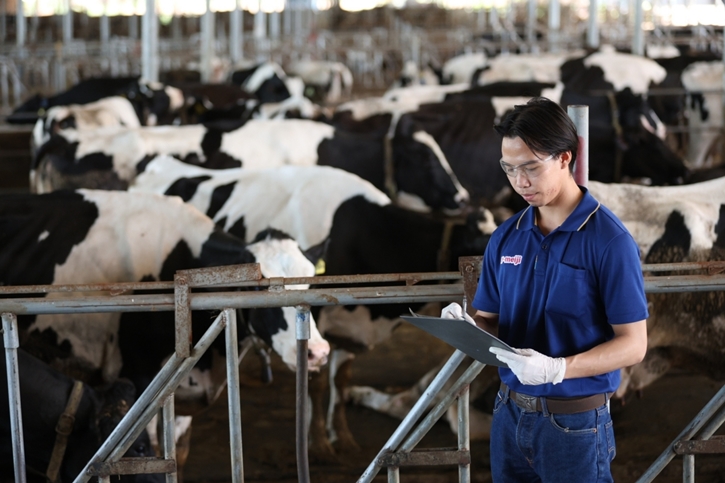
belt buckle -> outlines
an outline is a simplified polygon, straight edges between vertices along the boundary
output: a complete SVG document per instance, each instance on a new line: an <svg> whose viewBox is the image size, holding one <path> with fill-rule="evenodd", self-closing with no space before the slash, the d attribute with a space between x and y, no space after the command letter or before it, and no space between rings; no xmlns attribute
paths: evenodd
<svg viewBox="0 0 725 483"><path fill-rule="evenodd" d="M524 410L530 412L536 412L537 410L536 403L538 398L536 397L523 394L519 393L518 396L519 401L523 407Z"/></svg>

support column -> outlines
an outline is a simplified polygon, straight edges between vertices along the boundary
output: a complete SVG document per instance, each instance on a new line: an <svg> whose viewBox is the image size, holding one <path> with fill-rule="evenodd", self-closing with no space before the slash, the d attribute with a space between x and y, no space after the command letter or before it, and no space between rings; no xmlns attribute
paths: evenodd
<svg viewBox="0 0 725 483"><path fill-rule="evenodd" d="M643 22L643 9L642 0L634 0L634 13L633 36L632 53L636 55L644 55L644 34L642 26Z"/></svg>
<svg viewBox="0 0 725 483"><path fill-rule="evenodd" d="M587 34L587 46L591 48L599 48L599 32L597 20L598 3L597 0L589 0L589 14Z"/></svg>
<svg viewBox="0 0 725 483"><path fill-rule="evenodd" d="M537 4L536 0L528 0L527 7L526 39L529 44L530 51L533 51L536 45L536 23L537 25L536 12Z"/></svg>
<svg viewBox="0 0 725 483"><path fill-rule="evenodd" d="M138 17L134 14L128 17L128 24L129 38L134 39L139 39L138 22Z"/></svg>
<svg viewBox="0 0 725 483"><path fill-rule="evenodd" d="M548 31L549 49L552 52L557 52L559 48L560 20L560 5L559 0L551 0L549 7L548 25L549 33Z"/></svg>
<svg viewBox="0 0 725 483"><path fill-rule="evenodd" d="M65 3L66 9L67 9L62 19L62 33L63 43L68 44L72 42L73 38L73 13L71 9L70 0L66 0ZM20 0L18 3L22 3Z"/></svg>
<svg viewBox="0 0 725 483"><path fill-rule="evenodd" d="M243 11L240 9L238 0L235 3L235 9L230 12L230 57L233 66L243 60L244 56L243 44L244 40L243 37L244 33L243 28Z"/></svg>
<svg viewBox="0 0 725 483"><path fill-rule="evenodd" d="M258 10L254 18L254 35L255 39L263 39L267 37L266 13L262 11L262 1L258 0Z"/></svg>
<svg viewBox="0 0 725 483"><path fill-rule="evenodd" d="M16 43L17 47L23 47L26 42L26 19L24 14L22 0L16 0ZM3 14L3 19L5 16Z"/></svg>
<svg viewBox="0 0 725 483"><path fill-rule="evenodd" d="M143 17L142 28L142 78L147 81L158 82L158 77L159 66L158 59L158 34L157 17L155 9L155 0L146 0L146 10Z"/></svg>
<svg viewBox="0 0 725 483"><path fill-rule="evenodd" d="M276 40L280 38L280 12L271 12L269 15L269 24L270 38Z"/></svg>
<svg viewBox="0 0 725 483"><path fill-rule="evenodd" d="M210 82L212 71L212 59L214 56L214 33L215 23L214 14L211 10L210 4L212 0L206 0L206 11L202 17L201 30L201 50L200 54L201 76L202 82L206 83Z"/></svg>

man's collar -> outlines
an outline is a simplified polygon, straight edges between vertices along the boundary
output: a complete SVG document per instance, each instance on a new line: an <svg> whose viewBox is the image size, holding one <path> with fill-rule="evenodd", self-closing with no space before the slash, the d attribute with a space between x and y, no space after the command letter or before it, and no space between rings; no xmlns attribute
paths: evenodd
<svg viewBox="0 0 725 483"><path fill-rule="evenodd" d="M583 197L573 211L558 229L560 231L577 231L581 230L600 207L600 203L592 197L587 188L579 186L583 193ZM520 230L532 230L536 224L536 210L529 206L520 214L515 227Z"/></svg>

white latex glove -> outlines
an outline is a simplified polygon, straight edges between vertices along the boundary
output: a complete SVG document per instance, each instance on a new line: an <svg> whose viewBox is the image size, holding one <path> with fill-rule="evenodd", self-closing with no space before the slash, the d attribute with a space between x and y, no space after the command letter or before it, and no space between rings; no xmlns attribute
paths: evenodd
<svg viewBox="0 0 725 483"><path fill-rule="evenodd" d="M566 362L564 358L551 358L532 349L516 349L516 353L510 352L500 348L490 346L489 351L494 354L499 361L506 363L522 384L527 385L538 385L548 383L558 384L562 382L564 378L566 370Z"/></svg>
<svg viewBox="0 0 725 483"><path fill-rule="evenodd" d="M462 307L458 303L454 302L443 308L441 314L441 318L463 319L475 326L476 324L473 318L463 311Z"/></svg>

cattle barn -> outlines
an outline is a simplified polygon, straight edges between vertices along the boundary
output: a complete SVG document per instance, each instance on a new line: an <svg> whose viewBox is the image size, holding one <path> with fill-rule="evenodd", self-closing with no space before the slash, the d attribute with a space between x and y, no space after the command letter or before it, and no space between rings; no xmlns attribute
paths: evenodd
<svg viewBox="0 0 725 483"><path fill-rule="evenodd" d="M469 410L460 413L455 398L410 453L380 454L449 358L459 356L451 345L399 318L410 311L436 317L448 302L469 302L481 256L495 227L527 206L500 169L501 139L492 128L515 106L542 95L565 107L586 106L586 176L576 179L623 222L638 244L648 295L648 351L642 363L622 370L622 383L610 403L617 445L611 473L617 482L725 482L725 235L725 2L718 0L216 0L66 0L53 2L4 0L0 5L0 295L6 353L0 421L0 483L18 481L18 459L24 460L24 481L91 481L112 473L111 481L209 483L490 482L491 416L499 382L495 367L485 367L468 386ZM171 414L146 408L158 374L175 363L183 367L164 406ZM135 433L123 451L109 458L103 442L132 426ZM19 456L13 431L22 410L23 454ZM12 376L12 357L19 357L19 379ZM469 433L459 434L460 419L468 420ZM454 374L457 378L472 362L468 357ZM12 405L17 382L22 405ZM690 422L708 422L700 434Z"/></svg>

